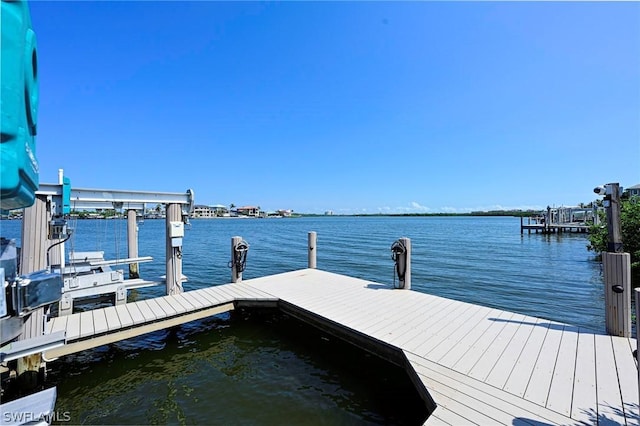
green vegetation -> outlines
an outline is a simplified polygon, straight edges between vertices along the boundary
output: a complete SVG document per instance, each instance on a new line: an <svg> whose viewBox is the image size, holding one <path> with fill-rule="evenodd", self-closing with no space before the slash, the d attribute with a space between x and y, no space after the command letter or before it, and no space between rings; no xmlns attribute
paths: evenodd
<svg viewBox="0 0 640 426"><path fill-rule="evenodd" d="M72 217L76 217L79 219L87 219L108 218L121 217L123 216L112 209L107 210L102 210L92 211L82 210L84 211L72 210L70 214Z"/></svg>
<svg viewBox="0 0 640 426"><path fill-rule="evenodd" d="M621 200L621 208L620 219L622 239L624 251L630 253L632 270L637 274L640 270L640 197L632 197L634 198ZM606 223L606 218L602 212L601 219L602 225L592 225L589 231L589 241L588 250L600 253L607 250L607 245L608 233Z"/></svg>

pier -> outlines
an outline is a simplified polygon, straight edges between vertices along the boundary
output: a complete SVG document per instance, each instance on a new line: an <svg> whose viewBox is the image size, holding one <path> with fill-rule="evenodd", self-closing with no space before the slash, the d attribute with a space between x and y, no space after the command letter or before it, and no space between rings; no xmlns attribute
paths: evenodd
<svg viewBox="0 0 640 426"><path fill-rule="evenodd" d="M488 424L636 424L640 423L637 366L633 353L636 348L636 339L608 335L560 323L462 302L315 269L304 269L84 312L51 319L46 325L46 333L66 333L66 343L43 353L47 360L243 307L272 307L317 327L404 368L432 414L424 423L429 425Z"/></svg>
<svg viewBox="0 0 640 426"><path fill-rule="evenodd" d="M530 234L532 230L537 233L540 232L544 234L569 232L584 233L588 233L591 224L599 224L598 207L564 207L554 208L548 207L546 211L534 216L530 216L526 218L527 222L525 224L524 217L520 217L520 233L524 234L525 229Z"/></svg>

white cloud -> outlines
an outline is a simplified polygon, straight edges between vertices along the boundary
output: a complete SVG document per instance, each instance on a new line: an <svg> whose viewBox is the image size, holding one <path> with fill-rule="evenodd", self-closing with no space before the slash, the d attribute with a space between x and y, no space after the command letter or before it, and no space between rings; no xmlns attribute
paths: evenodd
<svg viewBox="0 0 640 426"><path fill-rule="evenodd" d="M431 210L429 207L425 206L422 205L415 201L412 201L410 204L411 208L422 212L427 212Z"/></svg>

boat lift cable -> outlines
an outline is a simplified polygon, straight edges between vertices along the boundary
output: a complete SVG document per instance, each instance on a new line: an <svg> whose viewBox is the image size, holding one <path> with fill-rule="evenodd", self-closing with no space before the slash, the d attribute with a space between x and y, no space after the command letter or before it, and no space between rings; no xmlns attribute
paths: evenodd
<svg viewBox="0 0 640 426"><path fill-rule="evenodd" d="M245 240L241 240L235 247L233 251L233 256L228 265L229 268L233 268L235 266L237 273L241 273L245 270L246 266L247 255L249 248L249 244Z"/></svg>
<svg viewBox="0 0 640 426"><path fill-rule="evenodd" d="M178 277L177 269L175 261L176 260L172 257L171 261L173 266L173 274L174 276L172 278L174 286L178 289L178 293L182 293L184 290L182 284L182 276ZM182 256L182 251L180 247L176 247L178 248L174 248L177 250L176 255L179 258L183 257Z"/></svg>
<svg viewBox="0 0 640 426"><path fill-rule="evenodd" d="M398 258L406 253L406 248L402 240L399 239L394 242L391 247L391 258L395 264L394 271L393 284L395 288L396 274L400 281L404 281L405 275L406 270L400 270L401 266Z"/></svg>
<svg viewBox="0 0 640 426"><path fill-rule="evenodd" d="M65 238L64 239L57 242L48 247L46 253L46 258L47 268L50 268L50 264L49 255L52 248L66 242L67 241L71 238L72 232L69 232Z"/></svg>

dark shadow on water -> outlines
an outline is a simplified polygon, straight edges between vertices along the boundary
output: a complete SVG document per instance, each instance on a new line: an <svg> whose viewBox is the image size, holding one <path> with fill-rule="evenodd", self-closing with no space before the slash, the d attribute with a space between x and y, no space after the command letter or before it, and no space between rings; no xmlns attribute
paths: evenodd
<svg viewBox="0 0 640 426"><path fill-rule="evenodd" d="M423 424L429 412L406 371L368 352L275 310L239 309L233 313L217 316L61 358L49 364L48 383L58 387L57 410L70 413L74 424L322 424L405 425Z"/></svg>

